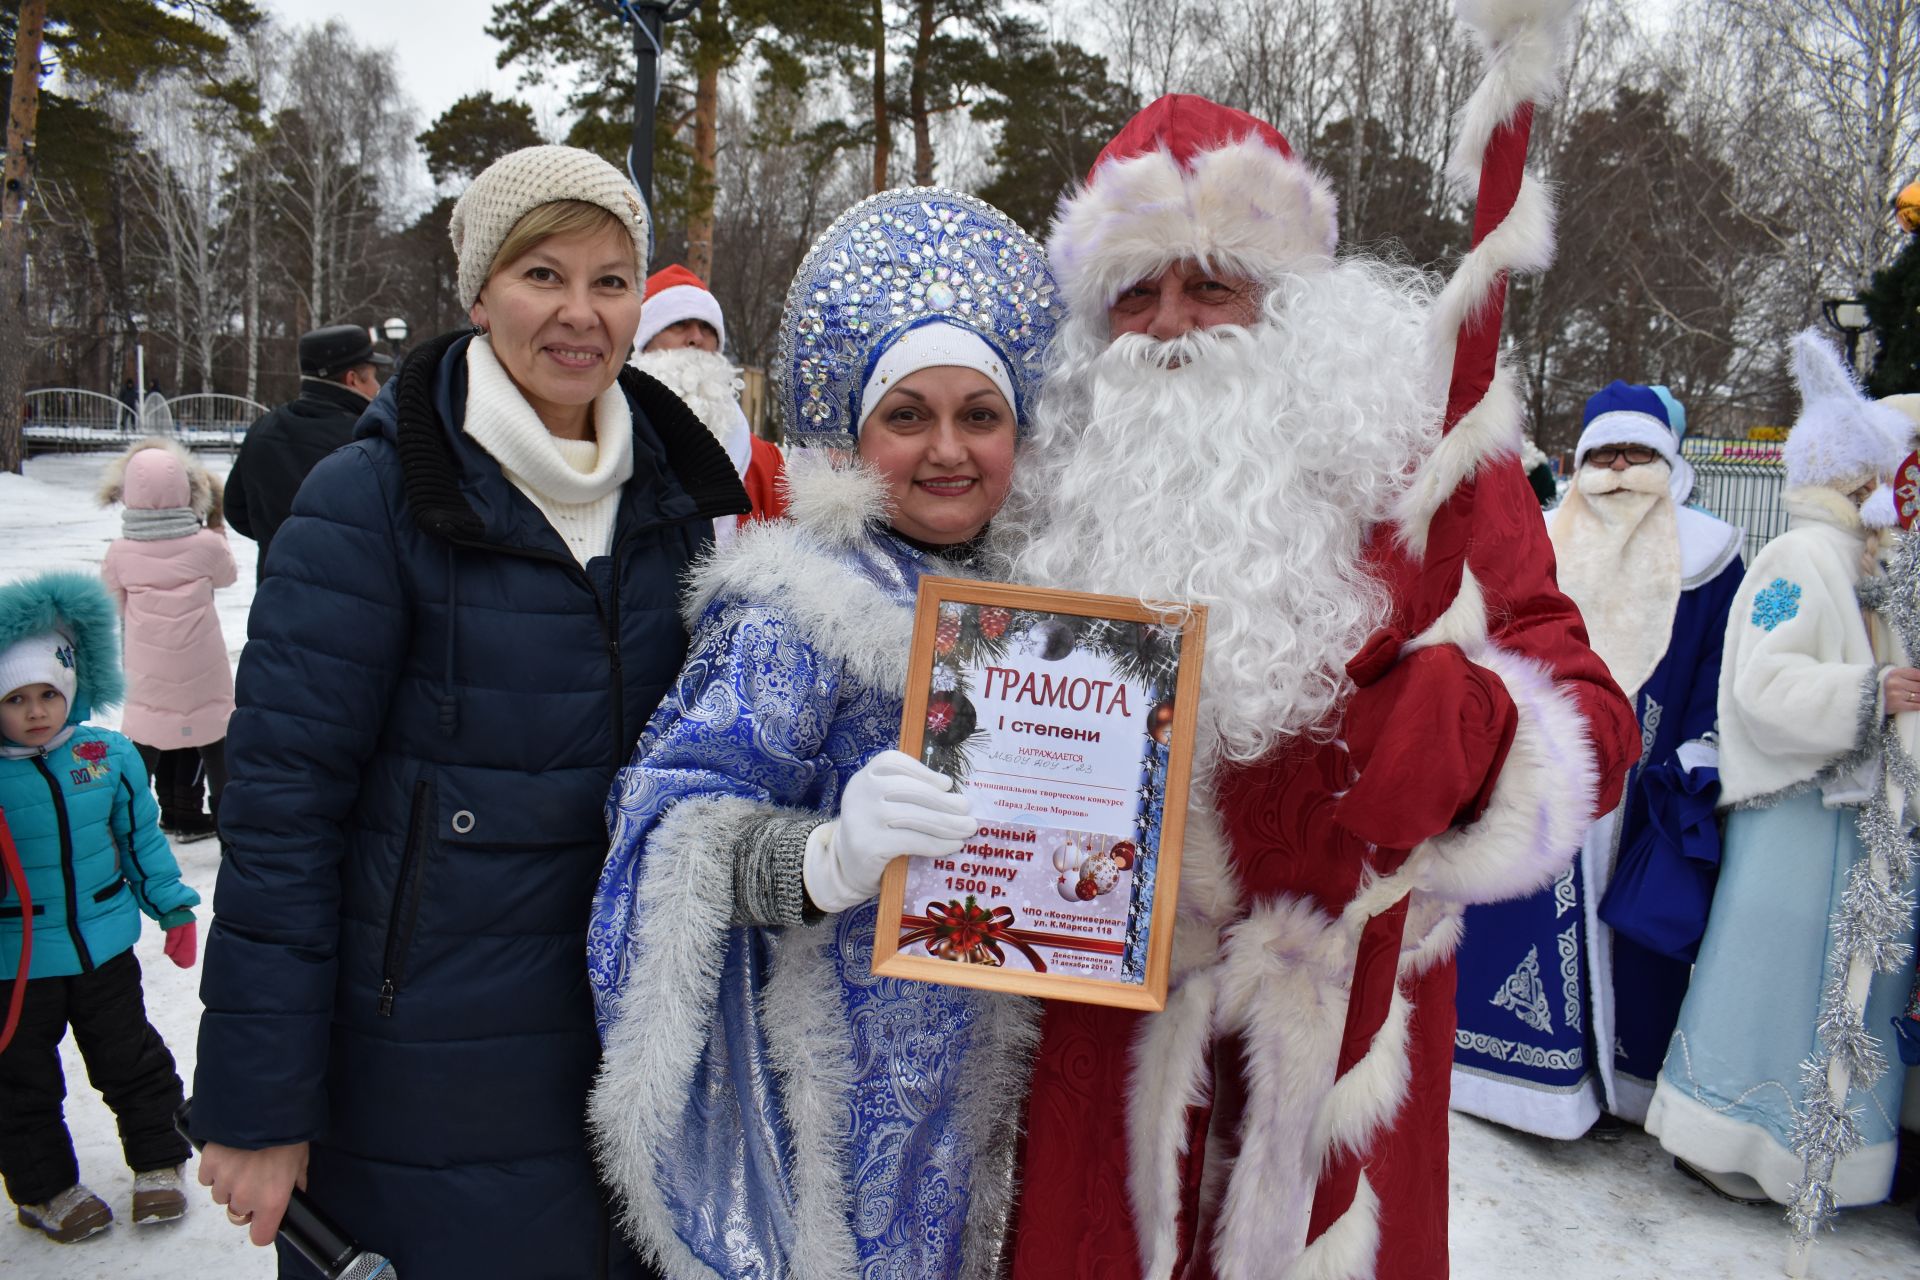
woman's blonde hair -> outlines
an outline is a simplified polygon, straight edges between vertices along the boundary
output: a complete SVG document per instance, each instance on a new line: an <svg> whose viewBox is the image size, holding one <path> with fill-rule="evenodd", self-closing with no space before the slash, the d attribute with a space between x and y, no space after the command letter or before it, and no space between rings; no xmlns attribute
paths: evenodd
<svg viewBox="0 0 1920 1280"><path fill-rule="evenodd" d="M575 200L559 200L535 206L515 223L503 241L489 269L488 278L501 267L516 260L539 244L552 237L577 233L594 234L606 231L616 232L626 243L631 244L628 228L613 214L599 205ZM636 253L634 285L638 288L641 269Z"/></svg>

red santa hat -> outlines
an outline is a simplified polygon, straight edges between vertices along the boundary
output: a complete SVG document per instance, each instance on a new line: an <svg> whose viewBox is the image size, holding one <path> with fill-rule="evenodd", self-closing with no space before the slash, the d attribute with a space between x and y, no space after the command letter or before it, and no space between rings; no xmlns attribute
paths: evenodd
<svg viewBox="0 0 1920 1280"><path fill-rule="evenodd" d="M1161 97L1138 113L1104 149L1078 191L1061 202L1047 250L1073 313L1104 313L1123 289L1181 259L1198 259L1214 270L1258 280L1331 266L1337 236L1336 201L1328 181L1296 157L1280 132L1254 116L1195 95L1175 94Z"/></svg>
<svg viewBox="0 0 1920 1280"><path fill-rule="evenodd" d="M657 271L646 280L641 319L634 341L636 349L644 349L647 343L671 325L691 319L704 321L716 331L723 349L726 342L725 324L719 304L704 282L686 267L676 264Z"/></svg>

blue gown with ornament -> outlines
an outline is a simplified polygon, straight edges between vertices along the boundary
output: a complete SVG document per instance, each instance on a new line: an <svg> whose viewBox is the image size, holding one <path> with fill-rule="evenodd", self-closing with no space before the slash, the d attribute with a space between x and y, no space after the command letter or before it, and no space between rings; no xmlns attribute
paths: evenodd
<svg viewBox="0 0 1920 1280"><path fill-rule="evenodd" d="M875 904L819 919L800 900L799 856L808 831L835 813L846 781L874 755L897 744L915 591L922 572L957 572L870 523L813 516L873 503L876 482L860 471L834 471L802 455L791 463L794 523L751 526L697 573L688 610L698 622L683 672L647 727L608 804L612 841L590 925L590 976L607 1055L590 1110L603 1164L624 1202L625 1226L676 1277L790 1276L927 1277L992 1274L1009 1200L1015 1127L1035 1024L1029 1001L872 975Z"/></svg>
<svg viewBox="0 0 1920 1280"><path fill-rule="evenodd" d="M1634 699L1643 746L1617 809L1594 823L1575 863L1547 889L1518 900L1469 907L1460 949L1452 1101L1453 1108L1545 1137L1581 1137L1604 1110L1639 1124L1643 1119L1687 988L1691 960L1705 925L1721 854L1713 810L1719 787L1713 745L1721 648L1728 612L1742 580L1738 530L1682 512L1683 577L1668 649Z"/></svg>

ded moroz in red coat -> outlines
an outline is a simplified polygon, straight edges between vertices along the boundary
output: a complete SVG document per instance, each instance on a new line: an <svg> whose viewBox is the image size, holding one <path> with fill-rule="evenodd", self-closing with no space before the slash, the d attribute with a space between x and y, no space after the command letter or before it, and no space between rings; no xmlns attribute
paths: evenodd
<svg viewBox="0 0 1920 1280"><path fill-rule="evenodd" d="M1483 305L1509 268L1540 268L1551 255L1550 208L1512 159L1507 200L1489 221L1483 197L1477 247L1435 309L1436 321L1461 327L1460 365L1485 360L1480 378L1456 376L1447 434L1423 460L1396 520L1372 531L1368 565L1393 598L1393 616L1351 669L1362 686L1421 668L1439 645L1455 645L1473 673L1396 704L1383 721L1365 687L1344 705L1333 742L1299 738L1250 765L1223 766L1190 817L1183 856L1172 982L1166 1010L1148 1015L1058 1002L1048 1005L1033 1079L1012 1255L1015 1279L1440 1280L1447 1276L1447 1103L1454 1025L1453 954L1464 904L1525 895L1564 871L1592 817L1613 807L1639 744L1631 709L1588 644L1577 610L1555 587L1551 548L1517 456L1518 402L1492 369L1498 310ZM1266 124L1195 98L1172 98L1150 105L1103 153L1082 190L1064 203L1048 249L1073 308L1104 308L1121 289L1182 257L1205 258L1227 273L1260 279L1330 260L1335 238L1331 191ZM1442 820L1393 849L1370 844L1335 822L1337 803L1361 774L1347 744L1418 762L1390 809L1417 810L1418 793L1459 784L1441 739L1420 734L1422 716L1439 731L1468 735L1494 768L1456 826ZM1466 112L1471 155L1522 113L1555 74L1551 33L1524 23L1488 34L1498 70ZM1534 19L1564 17L1564 3L1492 5Z"/></svg>

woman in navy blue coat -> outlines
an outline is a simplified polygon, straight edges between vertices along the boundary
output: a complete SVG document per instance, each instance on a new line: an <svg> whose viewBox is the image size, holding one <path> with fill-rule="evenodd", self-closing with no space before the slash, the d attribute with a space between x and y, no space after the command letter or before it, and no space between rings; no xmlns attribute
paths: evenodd
<svg viewBox="0 0 1920 1280"><path fill-rule="evenodd" d="M232 776L221 814L224 853L207 956L193 1127L207 1145L200 1178L258 1245L273 1239L290 1186L302 1178L316 1203L408 1277L644 1275L615 1238L588 1150L583 1105L599 1054L582 958L594 882L607 844L602 805L615 771L677 670L687 645L675 598L682 570L709 539L713 518L748 510L735 470L706 429L660 385L624 367L639 316L648 227L625 177L589 153L551 146L514 153L481 175L453 211L461 290L478 330L419 348L360 421L356 440L313 471L275 540L253 609L229 738ZM314 1274L283 1247L282 1276Z"/></svg>

